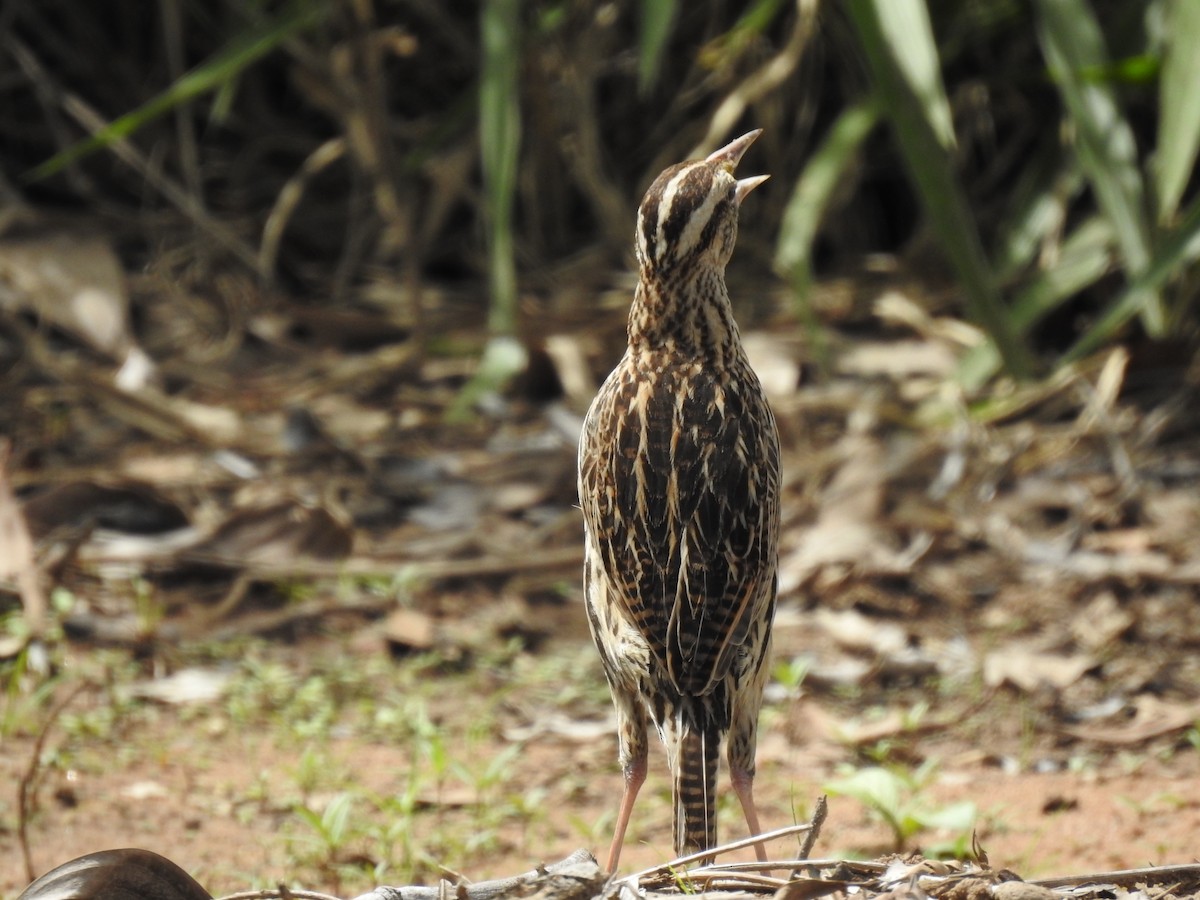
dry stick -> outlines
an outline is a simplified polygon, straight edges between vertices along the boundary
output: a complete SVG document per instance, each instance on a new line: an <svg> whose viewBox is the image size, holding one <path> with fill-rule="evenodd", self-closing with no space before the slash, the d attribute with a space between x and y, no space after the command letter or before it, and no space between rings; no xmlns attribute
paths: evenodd
<svg viewBox="0 0 1200 900"><path fill-rule="evenodd" d="M83 681L78 684L58 703L53 707L36 739L28 768L21 778L18 789L18 839L22 852L27 881L31 882L36 878L28 838L28 821L30 813L30 798L33 783L39 771L41 754L50 729L69 703L84 690L93 686L91 682Z"/></svg>
<svg viewBox="0 0 1200 900"><path fill-rule="evenodd" d="M491 555L459 559L416 560L402 557L353 557L339 561L327 561L304 558L275 562L248 559L234 554L199 553L188 550L173 550L160 556L141 557L142 561L186 562L240 569L255 579L266 580L288 577L327 577L393 575L419 581L435 581L448 578L474 578L564 569L583 565L583 549L573 546L552 548L529 547L516 554L503 556ZM128 556L107 555L102 551L86 554L85 561L90 564L129 561Z"/></svg>
<svg viewBox="0 0 1200 900"><path fill-rule="evenodd" d="M192 102L187 101L175 105L173 110L177 130L180 167L191 198L197 208L204 209L203 194L203 181L200 174L199 155L195 129L191 113ZM183 36L183 27L180 0L165 0L161 3L163 36L170 76L176 83L186 72Z"/></svg>
<svg viewBox="0 0 1200 900"><path fill-rule="evenodd" d="M798 855L802 860L810 857L814 846L819 837L821 829L828 814L828 804L826 795L821 795L817 801L809 823L810 827L801 844ZM794 877L798 874L797 870L793 869L790 877Z"/></svg>
<svg viewBox="0 0 1200 900"><path fill-rule="evenodd" d="M123 137L115 139L107 145L116 156L132 168L174 206L253 271L258 272L257 259L252 249L243 242L226 226L209 215L184 188L157 170L128 139ZM44 67L30 48L14 36L9 35L7 42L9 49L26 75L41 84L53 87L58 102L67 113L94 136L108 127L109 123L81 98L53 83Z"/></svg>
<svg viewBox="0 0 1200 900"><path fill-rule="evenodd" d="M1113 884L1123 887L1133 888L1137 883L1160 884L1166 881L1176 881L1182 878L1190 879L1192 883L1200 880L1200 863L1192 863L1149 867L1086 875L1057 877L1041 879L1031 879L1029 883L1052 889L1067 887L1084 886L1092 884Z"/></svg>
<svg viewBox="0 0 1200 900"><path fill-rule="evenodd" d="M736 840L719 846L680 857L669 862L652 867L622 878L618 882L637 882L651 876L671 876L675 870L694 862L710 857L740 849L778 838L800 833L811 829L810 822L788 826L772 831ZM724 865L708 865L689 873L689 878L708 872L722 872L735 871L731 867ZM779 868L779 863L753 863L751 868ZM737 870L743 869L740 863Z"/></svg>
<svg viewBox="0 0 1200 900"><path fill-rule="evenodd" d="M376 213L383 225L382 249L389 255L401 250L401 256L409 256L413 248L412 219L402 198L403 179L394 141L390 139L390 124L387 85L383 64L386 29L377 28L372 2L350 3L353 21L352 37L349 43L354 81L347 85L351 110L343 119L343 126L349 139L349 147L358 161L358 166L369 180ZM335 299L340 299L350 284L354 270L359 267L368 243L368 229L364 227L365 215L354 215L361 191L355 190L349 200L353 226L349 231L335 273L333 288Z"/></svg>
<svg viewBox="0 0 1200 900"><path fill-rule="evenodd" d="M284 896L279 889L261 889L252 891L244 891L224 896L219 900L279 900ZM295 900L340 900L340 898L319 892L299 889L290 889L287 894Z"/></svg>
<svg viewBox="0 0 1200 900"><path fill-rule="evenodd" d="M220 621L228 617L241 603L252 584L252 579L244 572L238 574L220 601L212 608L203 612L199 617L199 626L206 630Z"/></svg>
<svg viewBox="0 0 1200 900"><path fill-rule="evenodd" d="M259 272L268 280L272 277L278 256L280 244L288 223L303 197L308 184L320 172L345 155L346 143L344 137L335 137L324 142L305 159L298 170L284 185L277 195L273 207L264 224L257 263Z"/></svg>
<svg viewBox="0 0 1200 900"><path fill-rule="evenodd" d="M719 864L688 873L690 877L694 872L707 873L711 870L721 873L736 874L747 872L751 873L784 868L790 869L803 867L820 868L849 865L869 872L882 874L887 868L886 864L877 862L836 858L796 858L794 859L773 859L765 861L756 860Z"/></svg>
<svg viewBox="0 0 1200 900"><path fill-rule="evenodd" d="M517 896L526 896L545 879L560 875L576 879L581 884L594 878L598 895L604 877L593 856L586 850L580 848L564 859L548 865L540 865L534 870L515 876L468 884L454 884L442 878L436 886L378 886L355 900L445 900L448 896L460 900L496 900ZM220 900L259 900L240 893ZM300 892L293 892L300 899Z"/></svg>
<svg viewBox="0 0 1200 900"><path fill-rule="evenodd" d="M7 32L4 36L4 47L18 64L32 85L37 100L41 104L48 127L58 146L65 149L75 140L58 108L60 93L56 85L52 85L45 76L45 71L25 45ZM84 171L74 164L68 164L63 173L69 185L82 196L92 198L96 191L92 180ZM11 10L19 7L19 3L8 3L2 8Z"/></svg>
<svg viewBox="0 0 1200 900"><path fill-rule="evenodd" d="M742 81L719 105L711 117L708 132L698 147L693 149L692 156L702 156L709 152L741 117L747 107L778 87L788 79L799 64L810 39L816 28L818 0L796 0L797 20L785 45L780 51Z"/></svg>

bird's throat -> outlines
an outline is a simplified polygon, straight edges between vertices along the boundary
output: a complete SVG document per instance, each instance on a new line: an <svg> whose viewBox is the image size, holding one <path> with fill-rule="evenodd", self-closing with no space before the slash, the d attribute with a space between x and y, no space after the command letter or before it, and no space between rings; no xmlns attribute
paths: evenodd
<svg viewBox="0 0 1200 900"><path fill-rule="evenodd" d="M719 270L709 269L697 273L686 282L676 283L665 282L644 272L638 284L630 311L628 326L629 345L632 350L663 352L688 358L705 359L720 365L740 350L740 340L723 275Z"/></svg>

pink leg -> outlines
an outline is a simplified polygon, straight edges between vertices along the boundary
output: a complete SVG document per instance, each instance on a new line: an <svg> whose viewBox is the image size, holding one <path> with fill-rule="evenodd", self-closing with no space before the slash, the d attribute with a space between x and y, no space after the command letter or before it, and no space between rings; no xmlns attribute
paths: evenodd
<svg viewBox="0 0 1200 900"><path fill-rule="evenodd" d="M635 756L624 769L624 789L619 809L616 826L606 865L606 871L612 874L616 871L626 831L637 796L646 778L647 766L646 752L644 751Z"/></svg>
<svg viewBox="0 0 1200 900"><path fill-rule="evenodd" d="M731 776L732 785L742 807L749 831L750 836L755 836L762 833L753 796L753 774L741 769L731 769ZM760 862L765 862L767 858L765 844L760 842L755 845L756 856Z"/></svg>

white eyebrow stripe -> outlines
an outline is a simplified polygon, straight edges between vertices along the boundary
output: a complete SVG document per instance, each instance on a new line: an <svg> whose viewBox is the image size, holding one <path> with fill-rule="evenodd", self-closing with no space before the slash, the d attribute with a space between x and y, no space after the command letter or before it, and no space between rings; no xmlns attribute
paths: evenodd
<svg viewBox="0 0 1200 900"><path fill-rule="evenodd" d="M638 210L638 224L636 237L640 256L643 260L649 260L646 233L647 222L646 221L646 209L644 205Z"/></svg>
<svg viewBox="0 0 1200 900"><path fill-rule="evenodd" d="M665 223L670 220L680 187L697 166L693 165L684 167L672 177L664 188L657 209L657 215L655 245L655 261L661 263L663 254L667 249L667 243L665 237Z"/></svg>
<svg viewBox="0 0 1200 900"><path fill-rule="evenodd" d="M679 238L678 245L678 252L681 257L689 253L699 241L703 230L711 220L715 207L722 198L723 194L714 183L710 188L702 205L691 214L686 225Z"/></svg>

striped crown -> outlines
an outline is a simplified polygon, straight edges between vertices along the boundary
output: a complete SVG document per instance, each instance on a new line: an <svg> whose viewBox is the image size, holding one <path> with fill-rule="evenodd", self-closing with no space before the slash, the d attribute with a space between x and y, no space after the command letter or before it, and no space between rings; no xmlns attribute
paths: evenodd
<svg viewBox="0 0 1200 900"><path fill-rule="evenodd" d="M762 131L756 130L737 139L704 159L679 163L668 168L657 177L645 194L638 212L636 246L638 261L644 271L664 275L681 266L693 266L704 263L723 268L730 258L737 235L737 211L743 198L768 177L758 176L737 180L733 173L740 158Z"/></svg>

